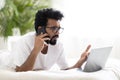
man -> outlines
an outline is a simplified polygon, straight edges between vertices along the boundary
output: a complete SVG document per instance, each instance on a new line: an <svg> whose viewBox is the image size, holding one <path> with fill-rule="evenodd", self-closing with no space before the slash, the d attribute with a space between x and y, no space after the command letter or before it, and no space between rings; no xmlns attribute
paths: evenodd
<svg viewBox="0 0 120 80"><path fill-rule="evenodd" d="M20 71L38 70L44 70L49 69L56 63L61 68L59 69L66 70L76 68L80 68L81 66L86 60L89 53L90 52L88 52L91 46L89 45L85 51L81 56L81 57L77 62L76 64L71 67L68 67L64 54L64 50L62 44L57 39L59 36L60 32L63 28L60 25L60 21L63 17L63 14L59 11L55 10L51 8L50 9L46 9L40 10L36 13L35 20L35 28L36 32L34 33L29 33L24 36L22 36L22 38L16 42L15 50L12 51L14 56L13 57L13 61L15 70L19 72Z"/></svg>

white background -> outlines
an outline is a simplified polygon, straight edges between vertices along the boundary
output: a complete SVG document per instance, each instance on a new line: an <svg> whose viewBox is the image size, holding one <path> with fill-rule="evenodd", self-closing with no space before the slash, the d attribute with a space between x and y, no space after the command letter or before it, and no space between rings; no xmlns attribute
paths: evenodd
<svg viewBox="0 0 120 80"><path fill-rule="evenodd" d="M113 45L115 40L120 37L120 33L119 29L120 25L120 0L53 0L54 5L53 6L54 8L62 11L65 17L64 18L62 22L62 26L65 28L64 33L61 34L61 40L62 40L64 44L65 50L69 56L73 57L77 55L78 57L80 52L81 53L89 43L90 44L92 45L92 48L109 46Z"/></svg>
<svg viewBox="0 0 120 80"><path fill-rule="evenodd" d="M120 0L53 0L53 7L61 11L64 15L65 16L61 23L61 26L64 27L64 31L61 35L60 38L64 45L65 49L66 52L69 57L78 57L83 50L84 52L84 50L88 44L91 44L92 46L92 48L100 47L109 46L113 45L114 41L118 38L120 37L120 33L119 29L120 25ZM3 39L1 37L0 40L0 49L4 49L7 48L7 44L5 43L3 43Z"/></svg>

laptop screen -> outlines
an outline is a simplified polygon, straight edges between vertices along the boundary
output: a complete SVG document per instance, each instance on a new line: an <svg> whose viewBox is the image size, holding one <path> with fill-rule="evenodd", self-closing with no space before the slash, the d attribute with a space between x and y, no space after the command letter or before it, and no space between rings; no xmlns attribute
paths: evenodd
<svg viewBox="0 0 120 80"><path fill-rule="evenodd" d="M89 55L84 68L83 71L86 72L92 72L100 70L104 67L110 53L112 49L112 47L102 47L104 48L100 48L92 49Z"/></svg>

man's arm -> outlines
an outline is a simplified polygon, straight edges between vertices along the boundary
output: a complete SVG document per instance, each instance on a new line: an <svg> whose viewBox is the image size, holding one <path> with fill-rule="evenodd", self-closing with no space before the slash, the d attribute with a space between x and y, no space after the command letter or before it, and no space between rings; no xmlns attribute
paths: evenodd
<svg viewBox="0 0 120 80"><path fill-rule="evenodd" d="M31 53L28 57L26 61L19 67L17 66L15 70L18 72L21 71L27 71L32 70L37 56L38 54L36 53L38 53L34 48Z"/></svg>
<svg viewBox="0 0 120 80"><path fill-rule="evenodd" d="M42 50L43 50L45 43L44 45L44 40L50 40L47 38L43 38L49 34L42 34L37 36L36 35L35 40L34 47L27 59L21 66L16 66L16 69L15 69L17 72L22 71L26 71L33 70L33 67L35 63L35 61L39 52ZM18 57L19 57L19 56L18 55Z"/></svg>
<svg viewBox="0 0 120 80"><path fill-rule="evenodd" d="M89 50L91 47L91 45L88 45L88 46L84 52L82 54L80 59L78 60L76 64L71 67L64 69L67 70L75 68L81 68L82 64L86 61L89 54L90 53Z"/></svg>

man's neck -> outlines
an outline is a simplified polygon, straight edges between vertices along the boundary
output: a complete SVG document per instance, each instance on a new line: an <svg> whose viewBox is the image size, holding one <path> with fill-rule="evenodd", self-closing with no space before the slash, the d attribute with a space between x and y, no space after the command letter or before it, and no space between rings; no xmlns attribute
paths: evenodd
<svg viewBox="0 0 120 80"><path fill-rule="evenodd" d="M48 49L48 45L44 45L44 47L41 52L44 54L47 54Z"/></svg>

